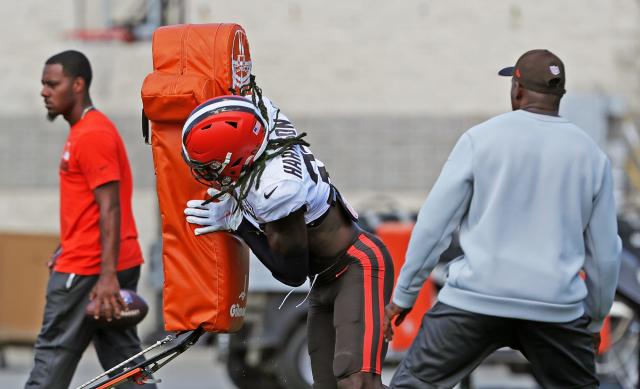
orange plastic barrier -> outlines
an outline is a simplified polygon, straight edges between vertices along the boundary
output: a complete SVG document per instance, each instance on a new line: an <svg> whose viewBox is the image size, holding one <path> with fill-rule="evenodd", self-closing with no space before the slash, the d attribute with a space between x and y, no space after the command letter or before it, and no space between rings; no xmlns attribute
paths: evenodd
<svg viewBox="0 0 640 389"><path fill-rule="evenodd" d="M206 198L206 188L195 181L181 156L181 134L182 126L188 115L197 105L212 97L229 93L229 88L238 88L248 84L251 64L248 42L244 30L238 24L206 24L202 25L178 25L162 27L155 31L153 38L153 71L145 78L141 92L145 116L151 121L151 140L159 204L162 220L162 232L164 277L163 306L165 329L169 331L192 330L200 326L211 332L233 332L242 326L245 311L249 264L248 248L233 235L223 232L213 233L198 237L193 234L194 227L185 221L183 211L189 199Z"/></svg>
<svg viewBox="0 0 640 389"><path fill-rule="evenodd" d="M611 325L609 315L604 320L602 328L600 332L601 338L601 342L598 350L598 354L603 354L609 350L612 344L611 335Z"/></svg>
<svg viewBox="0 0 640 389"><path fill-rule="evenodd" d="M394 351L402 351L408 349L420 328L423 316L431 307L435 301L436 293L432 282L429 278L425 283L420 292L413 308L399 327L394 328L394 337L389 347ZM413 224L407 223L386 222L380 224L376 230L376 233L387 247L393 259L395 273L394 286L401 268L404 263L406 250L408 246Z"/></svg>
<svg viewBox="0 0 640 389"><path fill-rule="evenodd" d="M435 302L436 296L435 288L431 280L428 278L419 294L415 304L412 310L407 316L401 325L394 329L394 337L389 347L394 351L403 351L408 349L420 328L423 316L432 306ZM394 266L394 287L404 261L406 252L409 242L413 224L409 223L387 222L380 224L375 232L388 248L389 252L392 257ZM610 318L606 316L601 331L601 342L598 352L601 354L607 352L611 346L611 327ZM584 278L584 272L580 275Z"/></svg>

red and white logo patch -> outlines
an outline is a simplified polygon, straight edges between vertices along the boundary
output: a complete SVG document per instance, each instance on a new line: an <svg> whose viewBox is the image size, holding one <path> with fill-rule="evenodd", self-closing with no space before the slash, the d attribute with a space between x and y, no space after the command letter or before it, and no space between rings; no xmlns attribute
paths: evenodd
<svg viewBox="0 0 640 389"><path fill-rule="evenodd" d="M239 90L249 83L252 65L248 42L248 40L243 30L237 30L235 33L232 48L231 58L232 70L232 88Z"/></svg>

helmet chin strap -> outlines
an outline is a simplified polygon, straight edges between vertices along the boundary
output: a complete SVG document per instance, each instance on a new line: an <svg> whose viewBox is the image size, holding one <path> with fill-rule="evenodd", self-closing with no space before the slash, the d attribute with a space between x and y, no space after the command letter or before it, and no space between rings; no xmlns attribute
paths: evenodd
<svg viewBox="0 0 640 389"><path fill-rule="evenodd" d="M218 173L219 174L223 171L230 162L231 161L232 153L230 152L229 151L226 155L225 159L222 163L221 167L219 168Z"/></svg>
<svg viewBox="0 0 640 389"><path fill-rule="evenodd" d="M233 190L235 186L231 181L230 177L226 176L220 181L219 181L221 188L220 192L210 198L205 200L202 205L205 205L213 201L217 200L223 195ZM231 161L232 156L232 152L228 152L223 163L221 165L217 172L219 176L225 168ZM223 181L228 179L229 182L225 185ZM241 178L244 172L240 172L239 178Z"/></svg>

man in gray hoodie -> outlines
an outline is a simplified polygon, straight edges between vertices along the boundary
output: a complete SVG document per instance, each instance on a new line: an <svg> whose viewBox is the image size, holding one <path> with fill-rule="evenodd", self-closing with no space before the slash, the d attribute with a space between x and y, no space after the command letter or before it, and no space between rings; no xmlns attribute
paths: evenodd
<svg viewBox="0 0 640 389"><path fill-rule="evenodd" d="M565 74L563 62L548 50L533 50L521 55L515 66L502 69L498 74L512 77L511 98L513 111L499 115L470 129L459 139L420 212L392 298L385 310L384 330L387 341L393 337L391 321L400 324L413 305L422 285L451 241L452 233L459 228L460 244L464 254L449 264L447 281L438 296L438 301L425 316L420 331L392 379L391 388L452 387L471 372L484 358L497 349L506 346L519 350L531 363L534 375L545 388L595 388L599 384L595 372L595 351L599 344L599 329L612 304L618 276L621 245L617 230L611 170L609 159L581 129L558 115L560 101L565 92Z"/></svg>

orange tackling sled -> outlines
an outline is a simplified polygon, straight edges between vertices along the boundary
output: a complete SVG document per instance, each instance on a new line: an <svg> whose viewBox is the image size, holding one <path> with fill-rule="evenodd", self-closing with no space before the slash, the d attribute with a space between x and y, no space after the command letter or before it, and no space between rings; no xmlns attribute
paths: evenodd
<svg viewBox="0 0 640 389"><path fill-rule="evenodd" d="M237 91L249 83L251 64L248 42L243 28L236 24L205 24L201 25L178 25L162 27L155 31L152 46L154 71L145 78L141 92L145 116L151 121L151 141L158 198L162 221L162 254L164 269L163 307L165 330L170 331L189 331L200 327L209 332L233 332L241 327L245 311L249 264L248 250L241 241L224 231L196 237L193 232L194 227L185 221L183 211L189 199L205 199L207 188L195 181L181 156L181 131L188 114L199 104L210 98L230 93L230 87Z"/></svg>

